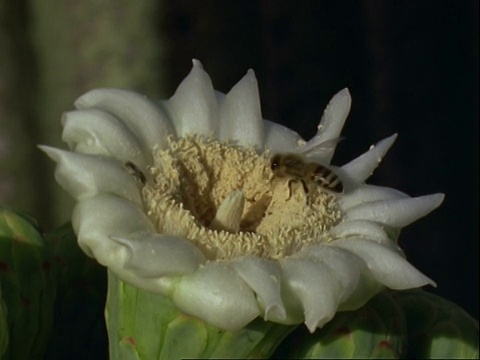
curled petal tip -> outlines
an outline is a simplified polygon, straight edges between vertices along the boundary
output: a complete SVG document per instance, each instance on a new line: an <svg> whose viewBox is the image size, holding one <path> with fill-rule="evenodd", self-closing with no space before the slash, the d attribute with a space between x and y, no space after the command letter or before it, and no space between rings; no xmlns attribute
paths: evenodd
<svg viewBox="0 0 480 360"><path fill-rule="evenodd" d="M57 161L58 161L59 157L59 154L58 154L60 150L49 146L43 145L37 145L38 148L49 156L52 160Z"/></svg>
<svg viewBox="0 0 480 360"><path fill-rule="evenodd" d="M218 125L218 105L212 83L210 77L203 69L203 67L199 61L194 59L193 62L193 67L190 72L178 87L174 94L168 101L167 106L170 112L176 132L180 136L184 136L188 134L199 134L206 135L214 133Z"/></svg>
<svg viewBox="0 0 480 360"><path fill-rule="evenodd" d="M445 194L441 193L439 193L430 195L432 198L437 199L435 200L439 203L434 207L439 207L437 206L441 205L445 198Z"/></svg>
<svg viewBox="0 0 480 360"><path fill-rule="evenodd" d="M342 129L350 111L351 105L351 97L347 87L334 95L327 105L321 118L320 122L317 127L317 135L309 141L306 146L308 148L315 144L319 144L326 141L339 138ZM335 147L333 146L322 154L318 161L324 163L329 164L333 156Z"/></svg>
<svg viewBox="0 0 480 360"><path fill-rule="evenodd" d="M193 59L192 58L193 68L196 68L203 69L203 66L201 62L197 59Z"/></svg>
<svg viewBox="0 0 480 360"><path fill-rule="evenodd" d="M119 89L104 88L91 90L77 99L74 104L78 110L93 109L101 110L114 116L130 130L139 140L142 145L142 150L146 153L150 153L155 146L159 146L164 149L167 145L167 135L174 134L174 130L165 112L155 103L140 94L129 90Z"/></svg>
<svg viewBox="0 0 480 360"><path fill-rule="evenodd" d="M349 108L351 104L351 94L348 88L347 87L340 90L337 94L336 93L332 99L340 100L344 102L344 105L347 105Z"/></svg>
<svg viewBox="0 0 480 360"><path fill-rule="evenodd" d="M316 328L320 328L328 321L308 321L308 320L304 322L304 323L310 333L312 334L318 329Z"/></svg>
<svg viewBox="0 0 480 360"><path fill-rule="evenodd" d="M347 117L350 110L352 100L350 92L348 88L344 88L335 94L330 101L327 106L327 110L328 109L336 114L341 114L341 117Z"/></svg>
<svg viewBox="0 0 480 360"><path fill-rule="evenodd" d="M372 146L376 147L382 149L382 150L385 149L385 152L393 145L396 140L398 136L398 133L395 133L390 136L381 140L375 145Z"/></svg>
<svg viewBox="0 0 480 360"><path fill-rule="evenodd" d="M384 146L388 149L394 144L398 136L398 133L395 133L390 136L384 139L377 144L378 147L383 141Z"/></svg>
<svg viewBox="0 0 480 360"><path fill-rule="evenodd" d="M341 168L348 178L356 184L360 184L371 176L395 141L398 134L394 134L382 140L377 143L377 144L370 146L369 150L355 159L344 165Z"/></svg>
<svg viewBox="0 0 480 360"><path fill-rule="evenodd" d="M228 97L229 93L231 98L233 94L233 96L238 97L239 93L246 92L255 95L255 102L260 102L258 91L258 86L254 71L250 68L245 75L236 83L228 93L227 95Z"/></svg>
<svg viewBox="0 0 480 360"><path fill-rule="evenodd" d="M346 87L336 93L331 99L329 103L329 105L338 104L346 105L350 103L351 101L351 94L348 88ZM345 102L339 102L343 100Z"/></svg>
<svg viewBox="0 0 480 360"><path fill-rule="evenodd" d="M444 194L435 194L411 198L407 198L383 200L366 203L356 206L348 211L346 218L350 220L369 220L395 227L405 227L423 217L438 207L442 202L444 198Z"/></svg>
<svg viewBox="0 0 480 360"><path fill-rule="evenodd" d="M316 324L305 322L305 324L308 330L311 334L313 334L317 328Z"/></svg>
<svg viewBox="0 0 480 360"><path fill-rule="evenodd" d="M275 318L281 320L285 320L287 315L286 316L286 311L284 306L282 305L284 304L270 304L265 310L264 319L268 321L270 314L273 314Z"/></svg>
<svg viewBox="0 0 480 360"><path fill-rule="evenodd" d="M440 206L444 200L445 196L443 193L435 193L437 194L426 195L413 198L413 200L417 200L418 204L417 206L412 206L412 209L422 214L418 217L420 218L426 215Z"/></svg>
<svg viewBox="0 0 480 360"><path fill-rule="evenodd" d="M429 285L434 285L434 282L414 267L406 260L402 254L394 250L390 245L382 244L367 239L351 237L353 238L342 239L336 240L335 245L353 253L357 257L363 260L367 265L368 271L379 283L384 285L391 289L402 290Z"/></svg>
<svg viewBox="0 0 480 360"><path fill-rule="evenodd" d="M256 78L255 73L253 69L249 69L246 74L245 77L251 81L255 81L256 83Z"/></svg>
<svg viewBox="0 0 480 360"><path fill-rule="evenodd" d="M236 84L232 88L225 97L221 104L220 113L221 120L220 139L224 140L228 139L238 141L240 144L259 148L263 146L264 136L264 124L262 118L260 100L257 83L253 71L248 71L246 75Z"/></svg>
<svg viewBox="0 0 480 360"><path fill-rule="evenodd" d="M395 142L398 136L397 132L395 134L383 139L376 144L371 146L370 150L372 150L377 156L377 162L380 163L383 159L383 158ZM374 170L373 168L372 171Z"/></svg>
<svg viewBox="0 0 480 360"><path fill-rule="evenodd" d="M158 278L168 275L178 275L193 272L199 265L205 261L204 255L190 243L184 239L166 235L154 235L145 233L136 235L132 238L121 236L109 236L110 239L119 245L127 249L129 256L125 264L125 269L135 272L144 278Z"/></svg>

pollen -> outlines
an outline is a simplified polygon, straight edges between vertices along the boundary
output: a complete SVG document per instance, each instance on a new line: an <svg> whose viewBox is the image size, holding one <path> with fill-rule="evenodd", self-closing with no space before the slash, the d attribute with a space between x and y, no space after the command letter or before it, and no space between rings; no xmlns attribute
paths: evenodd
<svg viewBox="0 0 480 360"><path fill-rule="evenodd" d="M341 213L337 205L336 195L317 189L311 192L308 199L300 182L272 181L268 152L260 154L254 149L244 147L232 142L223 142L207 137L193 135L178 139L168 138L168 148L154 150L154 165L149 170L149 176L142 193L147 211L158 232L186 238L200 248L209 259L230 259L246 255L251 255L274 259L286 257L311 244L331 241L333 237L328 230L341 220Z"/></svg>

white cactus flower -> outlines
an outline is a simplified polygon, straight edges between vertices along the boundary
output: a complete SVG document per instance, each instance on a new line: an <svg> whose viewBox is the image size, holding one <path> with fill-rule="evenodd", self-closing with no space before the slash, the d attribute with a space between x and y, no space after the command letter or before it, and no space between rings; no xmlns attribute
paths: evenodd
<svg viewBox="0 0 480 360"><path fill-rule="evenodd" d="M326 108L315 136L306 142L295 132L281 125L262 119L257 82L251 70L225 95L216 91L199 61L194 60L192 70L169 100L156 102L131 91L115 89L99 89L88 92L74 103L77 110L66 113L63 118L63 140L68 144L70 151L40 146L57 164L55 175L58 182L77 200L72 220L81 248L123 280L143 289L168 296L180 310L224 329L235 330L243 327L257 317L284 324L305 323L311 332L327 323L339 311L356 309L385 287L393 289L406 289L436 284L409 264L394 238L401 228L424 216L441 204L445 196L437 194L413 198L395 189L364 184L395 140L396 135L386 138L352 161L340 167L329 166L337 140L350 109L351 99L347 88L336 94ZM335 193L318 184L308 189L298 180L273 176L270 164L271 155L279 153L308 153L308 160L327 166L342 180L343 193Z"/></svg>

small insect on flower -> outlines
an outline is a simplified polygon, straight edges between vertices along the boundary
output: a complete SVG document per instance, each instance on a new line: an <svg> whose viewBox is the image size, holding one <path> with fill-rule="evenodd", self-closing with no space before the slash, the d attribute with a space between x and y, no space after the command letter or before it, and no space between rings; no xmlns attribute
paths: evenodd
<svg viewBox="0 0 480 360"><path fill-rule="evenodd" d="M339 194L343 192L343 184L339 177L329 168L317 162L310 162L305 158L312 152L323 148L327 148L333 142L337 143L340 139L335 139L321 143L310 149L306 152L296 153L276 154L271 159L270 165L273 175L272 180L279 178L283 178L288 179L289 195L289 199L292 193L291 188L291 182L301 182L307 198L309 204L309 195L316 187Z"/></svg>
<svg viewBox="0 0 480 360"><path fill-rule="evenodd" d="M128 161L123 164L123 165L129 175L133 176L135 179L143 185L145 185L147 180L145 175L133 162L129 161Z"/></svg>

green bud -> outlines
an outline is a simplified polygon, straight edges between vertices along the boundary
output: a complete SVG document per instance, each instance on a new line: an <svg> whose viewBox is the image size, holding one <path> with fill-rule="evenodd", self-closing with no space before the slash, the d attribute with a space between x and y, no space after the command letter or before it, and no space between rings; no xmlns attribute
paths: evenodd
<svg viewBox="0 0 480 360"><path fill-rule="evenodd" d="M340 312L328 323L322 328L311 334L302 326L295 331L283 342L275 353L275 358L313 358L317 359L332 358L350 359L355 358L402 358L406 351L406 330L405 321L401 310L388 292L382 292L373 298L361 308L354 311Z"/></svg>
<svg viewBox="0 0 480 360"><path fill-rule="evenodd" d="M208 324L201 320L180 312L167 297L136 288L120 280L116 276L109 272L109 285L106 316L109 339L110 359L119 359L172 360L186 358L268 358L285 336L295 328L266 321L258 318L244 328L233 333Z"/></svg>
<svg viewBox="0 0 480 360"><path fill-rule="evenodd" d="M0 210L0 275L2 295L7 311L7 318L9 338L8 346L2 359L38 359L43 358L52 327L55 290L54 283L54 269L51 262L51 256L35 223L32 218L17 212L6 210Z"/></svg>
<svg viewBox="0 0 480 360"><path fill-rule="evenodd" d="M479 359L479 323L457 305L438 296L422 290L409 290L394 293L394 297L406 314L408 335L408 358L473 358Z"/></svg>

